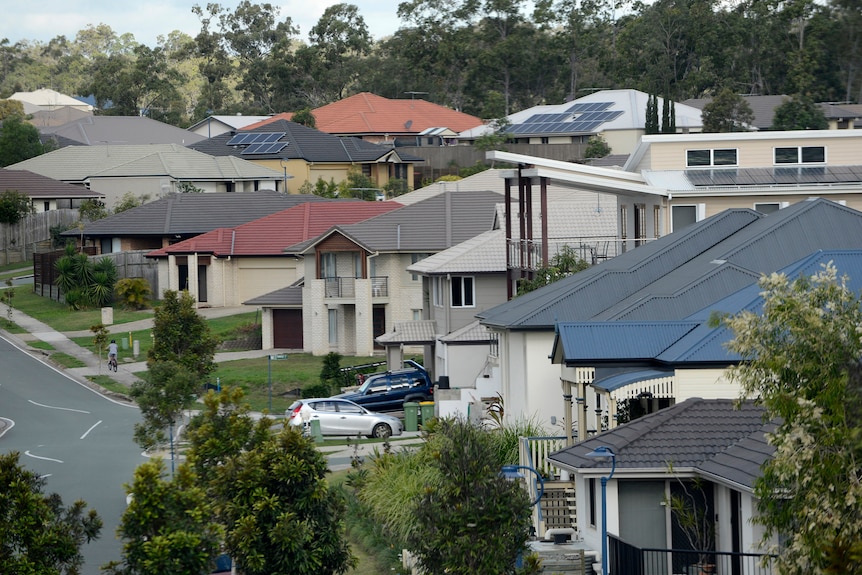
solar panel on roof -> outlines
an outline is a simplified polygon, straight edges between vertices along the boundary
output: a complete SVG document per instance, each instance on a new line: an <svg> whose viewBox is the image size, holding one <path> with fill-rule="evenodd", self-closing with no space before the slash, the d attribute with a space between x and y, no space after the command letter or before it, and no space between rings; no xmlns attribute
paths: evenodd
<svg viewBox="0 0 862 575"><path fill-rule="evenodd" d="M257 143L271 143L276 142L282 138L286 134L283 132L275 132L271 133L261 133L261 138L255 141Z"/></svg>
<svg viewBox="0 0 862 575"><path fill-rule="evenodd" d="M246 133L240 133L242 134L237 134L228 141L227 144L228 146L241 145L245 144L249 140L254 136L254 134Z"/></svg>
<svg viewBox="0 0 862 575"><path fill-rule="evenodd" d="M712 178L715 185L736 185L738 180L737 177L737 170L735 169L712 170Z"/></svg>
<svg viewBox="0 0 862 575"><path fill-rule="evenodd" d="M242 151L242 155L261 155L278 153L288 145L284 142L268 142L266 143L256 143L250 145Z"/></svg>

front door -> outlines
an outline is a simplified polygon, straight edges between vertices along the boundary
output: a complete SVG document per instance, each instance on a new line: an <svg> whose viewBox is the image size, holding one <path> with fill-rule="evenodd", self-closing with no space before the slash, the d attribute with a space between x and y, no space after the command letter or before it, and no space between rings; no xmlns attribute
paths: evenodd
<svg viewBox="0 0 862 575"><path fill-rule="evenodd" d="M386 333L386 323L385 306L374 306L372 320L373 337L375 338ZM379 344L375 341L374 345L375 349L382 349L383 346Z"/></svg>

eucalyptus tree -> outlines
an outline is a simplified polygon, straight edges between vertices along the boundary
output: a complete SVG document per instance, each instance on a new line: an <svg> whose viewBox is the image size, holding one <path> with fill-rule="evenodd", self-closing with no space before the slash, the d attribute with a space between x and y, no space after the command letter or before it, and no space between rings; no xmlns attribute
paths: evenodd
<svg viewBox="0 0 862 575"><path fill-rule="evenodd" d="M367 26L356 5L342 3L329 6L309 33L310 49L316 57L317 68L314 73L316 82L322 86L322 92L328 95L328 102L344 98L347 90L353 84L360 74L360 61L369 53L373 43Z"/></svg>
<svg viewBox="0 0 862 575"><path fill-rule="evenodd" d="M208 4L206 13L198 4L193 6L192 11L198 18L201 23L201 31L194 37L194 44L188 47L188 53L198 61L197 69L203 81L198 99L192 116L197 119L201 119L211 114L225 112L232 99L232 92L230 88L229 80L235 72L230 56L223 42L221 32L216 29L213 19L218 17L220 8L217 4Z"/></svg>

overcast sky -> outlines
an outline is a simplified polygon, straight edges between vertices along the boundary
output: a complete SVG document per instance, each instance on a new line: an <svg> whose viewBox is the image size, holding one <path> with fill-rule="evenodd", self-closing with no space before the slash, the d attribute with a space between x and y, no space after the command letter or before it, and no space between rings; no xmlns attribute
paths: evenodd
<svg viewBox="0 0 862 575"><path fill-rule="evenodd" d="M157 43L157 37L178 29L194 37L200 30L200 22L190 10L195 3L204 8L211 0L155 0L132 2L124 0L0 0L0 40L7 39L13 44L20 40L34 40L46 42L62 34L72 41L79 30L102 23L109 25L118 36L130 32L138 42L153 48ZM398 2L394 0L345 0L345 3L356 4L374 40L393 34L400 24L396 14ZM337 4L339 0L267 0L273 5L281 8L280 17L290 16L294 24L300 28L299 39L307 41L309 32L328 6ZM232 12L239 0L214 0ZM251 0L255 3L265 3L266 0Z"/></svg>

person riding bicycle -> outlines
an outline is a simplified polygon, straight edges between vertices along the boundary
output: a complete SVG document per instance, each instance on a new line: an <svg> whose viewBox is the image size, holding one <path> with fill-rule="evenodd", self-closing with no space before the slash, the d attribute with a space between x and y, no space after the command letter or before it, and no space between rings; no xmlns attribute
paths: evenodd
<svg viewBox="0 0 862 575"><path fill-rule="evenodd" d="M115 363L117 359L118 347L115 340L112 339L108 347L108 357L109 363Z"/></svg>

